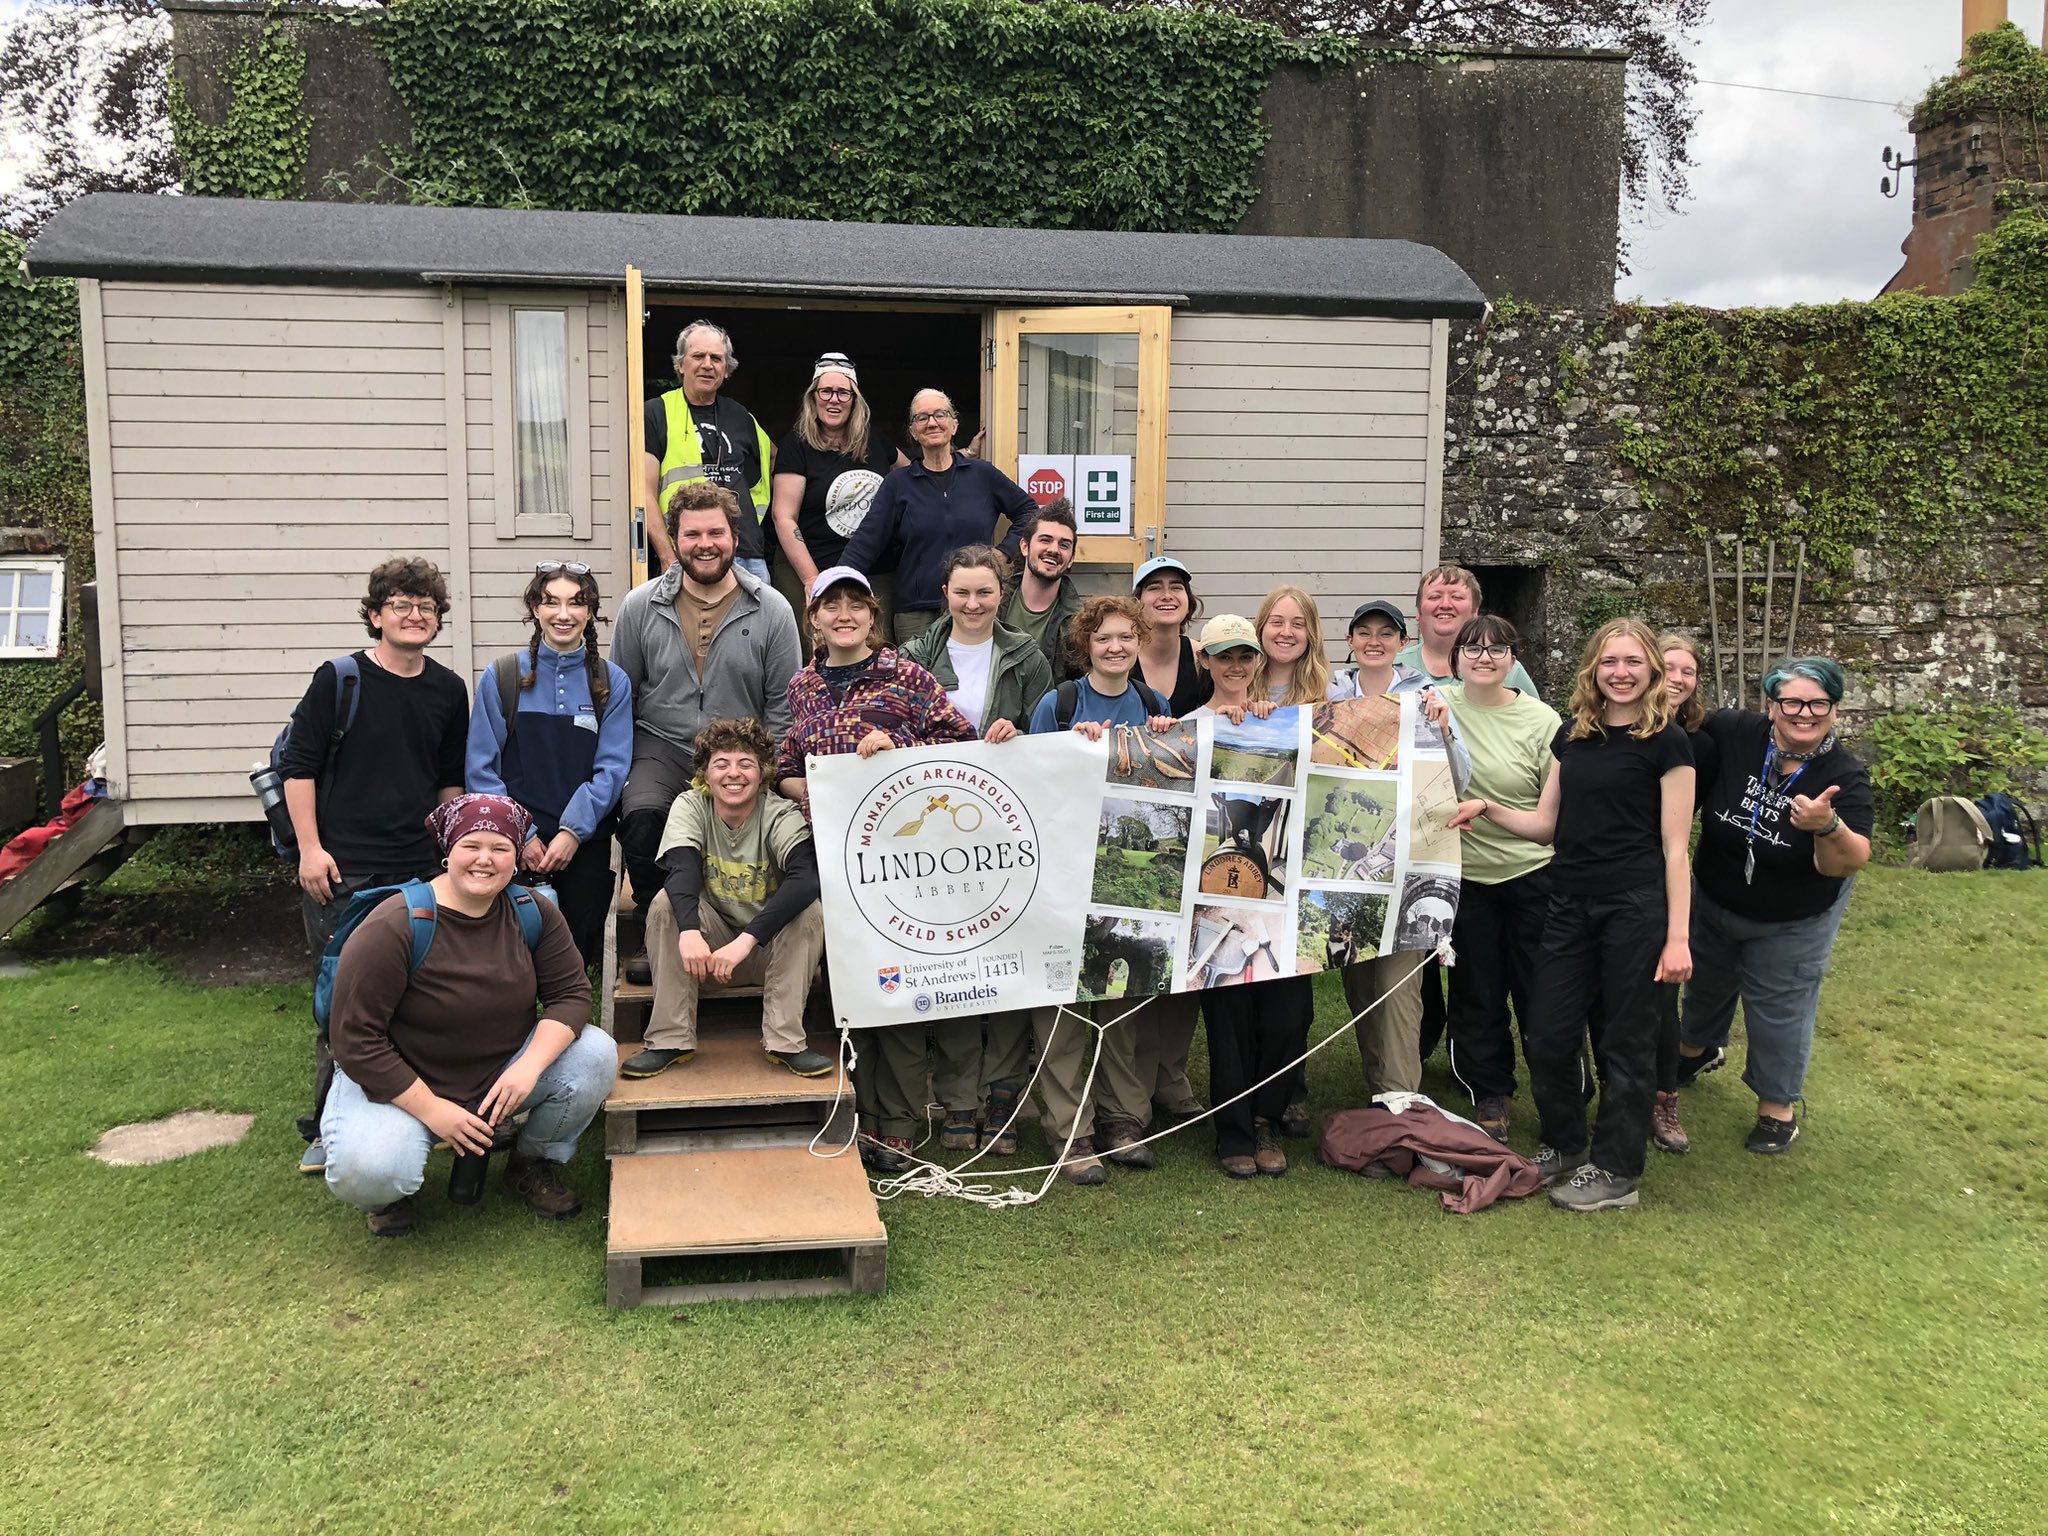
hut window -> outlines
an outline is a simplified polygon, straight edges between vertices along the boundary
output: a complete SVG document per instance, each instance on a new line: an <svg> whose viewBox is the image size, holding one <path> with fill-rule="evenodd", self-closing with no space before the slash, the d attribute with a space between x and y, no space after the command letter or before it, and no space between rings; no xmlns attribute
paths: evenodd
<svg viewBox="0 0 2048 1536"><path fill-rule="evenodd" d="M570 387L566 312L552 309L519 309L514 311L514 388L518 491L517 513L520 518L536 517L567 524L571 510L568 403Z"/></svg>
<svg viewBox="0 0 2048 1536"><path fill-rule="evenodd" d="M64 569L62 559L0 561L0 658L46 658L58 655L63 607Z"/></svg>

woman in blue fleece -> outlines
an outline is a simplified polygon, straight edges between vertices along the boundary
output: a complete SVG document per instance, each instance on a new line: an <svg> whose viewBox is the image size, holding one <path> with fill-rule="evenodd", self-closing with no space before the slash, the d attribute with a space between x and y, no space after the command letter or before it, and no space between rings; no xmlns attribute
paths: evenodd
<svg viewBox="0 0 2048 1536"><path fill-rule="evenodd" d="M522 805L535 824L521 852L521 866L533 875L552 883L575 945L587 965L599 955L612 881L610 848L632 749L631 684L622 669L601 659L594 643L601 595L588 565L543 560L522 597L534 633L526 651L501 657L479 679L470 720L465 779L469 792L504 795Z"/></svg>

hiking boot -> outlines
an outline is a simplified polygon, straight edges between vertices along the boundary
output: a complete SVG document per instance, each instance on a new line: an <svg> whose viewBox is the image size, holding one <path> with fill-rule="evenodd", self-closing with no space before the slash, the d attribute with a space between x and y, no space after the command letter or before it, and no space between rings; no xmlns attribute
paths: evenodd
<svg viewBox="0 0 2048 1536"><path fill-rule="evenodd" d="M1578 1169L1567 1183L1551 1189L1549 1199L1559 1208L1583 1212L1633 1208L1638 1204L1637 1181L1613 1174L1589 1164Z"/></svg>
<svg viewBox="0 0 2048 1536"><path fill-rule="evenodd" d="M300 1174L310 1176L324 1174L327 1160L323 1139L316 1137L307 1144L297 1165Z"/></svg>
<svg viewBox="0 0 2048 1536"><path fill-rule="evenodd" d="M764 1052L769 1059L784 1066L795 1075L804 1078L814 1078L827 1075L833 1071L835 1063L832 1058L807 1048L792 1051L777 1051L771 1050Z"/></svg>
<svg viewBox="0 0 2048 1536"><path fill-rule="evenodd" d="M1681 1051L1677 1071L1678 1087L1682 1089L1691 1085L1700 1077L1717 1070L1726 1062L1726 1049L1713 1046L1697 1056L1690 1056Z"/></svg>
<svg viewBox="0 0 2048 1536"><path fill-rule="evenodd" d="M1307 1139L1311 1133L1311 1125L1307 1103L1297 1100L1285 1106L1278 1125L1278 1130L1282 1136L1292 1139Z"/></svg>
<svg viewBox="0 0 2048 1536"><path fill-rule="evenodd" d="M1476 1100L1474 1122L1496 1141L1505 1142L1511 1121L1512 1095L1485 1095Z"/></svg>
<svg viewBox="0 0 2048 1536"><path fill-rule="evenodd" d="M1653 1139L1660 1149L1671 1154L1683 1154L1689 1151L1689 1139L1679 1120L1678 1097L1676 1091L1658 1091L1653 1111Z"/></svg>
<svg viewBox="0 0 2048 1536"><path fill-rule="evenodd" d="M1547 1145L1540 1145L1534 1163L1540 1177L1540 1187L1549 1188L1577 1172L1583 1163L1583 1158L1577 1154L1567 1155Z"/></svg>
<svg viewBox="0 0 2048 1536"><path fill-rule="evenodd" d="M1254 1158L1250 1156L1237 1155L1235 1156L1219 1156L1218 1163L1220 1170L1228 1177L1234 1180L1249 1180L1255 1178L1259 1171Z"/></svg>
<svg viewBox="0 0 2048 1536"><path fill-rule="evenodd" d="M1163 1103L1155 1099L1154 1104L1155 1112L1162 1116L1184 1119L1197 1117L1206 1113L1206 1108L1199 1099L1191 1095L1185 1099L1171 1103Z"/></svg>
<svg viewBox="0 0 2048 1536"><path fill-rule="evenodd" d="M622 974L625 981L632 985L641 986L651 985L652 979L651 961L645 949L625 959L622 968Z"/></svg>
<svg viewBox="0 0 2048 1536"><path fill-rule="evenodd" d="M633 1079L650 1078L659 1074L672 1065L686 1064L694 1058L694 1049L647 1048L626 1059L620 1068L620 1076Z"/></svg>
<svg viewBox="0 0 2048 1536"><path fill-rule="evenodd" d="M1750 1152L1768 1155L1781 1154L1788 1150L1801 1133L1797 1119L1779 1119L1760 1113L1744 1144Z"/></svg>
<svg viewBox="0 0 2048 1536"><path fill-rule="evenodd" d="M1143 1142L1141 1128L1127 1121L1106 1121L1099 1126L1099 1136L1103 1158L1118 1165L1143 1170L1153 1169L1157 1163L1151 1147Z"/></svg>
<svg viewBox="0 0 2048 1536"><path fill-rule="evenodd" d="M515 1155L507 1163L504 1179L507 1189L526 1204L536 1215L549 1220L565 1220L578 1214L582 1208L581 1199L560 1179L560 1165L543 1158L525 1158Z"/></svg>
<svg viewBox="0 0 2048 1536"><path fill-rule="evenodd" d="M858 1148L864 1166L872 1172L894 1174L905 1172L912 1166L912 1145L907 1137L877 1135L862 1130L858 1137Z"/></svg>
<svg viewBox="0 0 2048 1536"><path fill-rule="evenodd" d="M1288 1170L1287 1158L1271 1122L1261 1119L1255 1121L1256 1146L1253 1160L1257 1174L1272 1177L1284 1176Z"/></svg>
<svg viewBox="0 0 2048 1536"><path fill-rule="evenodd" d="M368 1230L375 1237L394 1238L411 1235L416 1230L417 1218L413 1200L409 1196L367 1211Z"/></svg>
<svg viewBox="0 0 2048 1536"><path fill-rule="evenodd" d="M982 1147L992 1155L1006 1157L1016 1155L1018 1149L1014 1123L1018 1108L1018 1095L1015 1083L1004 1082L990 1085L980 1140Z"/></svg>
<svg viewBox="0 0 2048 1536"><path fill-rule="evenodd" d="M945 1151L974 1151L979 1145L979 1115L974 1110L948 1110L941 1132L940 1144Z"/></svg>
<svg viewBox="0 0 2048 1536"><path fill-rule="evenodd" d="M1096 1154L1095 1144L1091 1138L1077 1137L1068 1149L1059 1169L1059 1176L1067 1182L1079 1186L1096 1186L1106 1182L1106 1172Z"/></svg>

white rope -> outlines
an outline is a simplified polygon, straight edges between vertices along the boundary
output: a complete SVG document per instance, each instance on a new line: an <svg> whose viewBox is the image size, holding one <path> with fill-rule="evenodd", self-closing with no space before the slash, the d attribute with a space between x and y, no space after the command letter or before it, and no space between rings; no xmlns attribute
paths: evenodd
<svg viewBox="0 0 2048 1536"><path fill-rule="evenodd" d="M998 1191L992 1184L966 1181L960 1176L989 1151L986 1145L952 1169L916 1157L907 1172L875 1181L876 1199L885 1201L907 1193L960 1199L997 1209L1034 1204L1044 1197L1063 1166L1090 1160L1069 1156L1076 1136L1070 1131L1055 1162L1001 1170L1012 1177L1043 1172L1045 1176L1035 1191L1014 1186ZM1190 1128L1287 1073L1354 1027L1359 1021L1419 975L1432 958L1452 958L1447 938L1432 952L1421 953L1414 967L1374 1000L1295 1059L1235 1095L1165 1129L1124 1146L1144 1146ZM1063 1004L1057 1005L1053 1034L1056 1039L1060 1015L1070 1015L1096 1030L1095 1047L1079 1100L1088 1105L1106 1030L1120 1025L1153 999L1149 998L1104 1024ZM1041 1047L1038 1067L1017 1100L1021 1106L1042 1070L1050 1049ZM1081 1117L1077 1115L1073 1131L1077 1131Z"/></svg>

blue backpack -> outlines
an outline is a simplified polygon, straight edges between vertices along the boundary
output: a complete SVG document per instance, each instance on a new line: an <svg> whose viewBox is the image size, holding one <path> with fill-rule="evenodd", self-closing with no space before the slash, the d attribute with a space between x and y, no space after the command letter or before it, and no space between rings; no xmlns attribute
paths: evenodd
<svg viewBox="0 0 2048 1536"><path fill-rule="evenodd" d="M394 893L402 893L410 909L412 945L407 974L416 973L427 957L437 929L437 901L431 882L415 880L403 884L366 888L351 896L334 933L322 955L313 989L313 1016L317 1029L324 1034L328 1027L338 963L344 943L370 912ZM537 948L543 927L538 897L524 886L508 885L504 895L512 903L524 940L530 952Z"/></svg>
<svg viewBox="0 0 2048 1536"><path fill-rule="evenodd" d="M332 659L329 664L334 668L337 684L335 723L327 742L320 782L324 785L325 775L331 767L333 754L352 725L358 709L360 688L359 655L354 653ZM280 831L276 822L271 821L271 840L278 856L296 861L300 855L295 840ZM291 724L289 720L275 737L268 760L273 774L278 770L291 734Z"/></svg>
<svg viewBox="0 0 2048 1536"><path fill-rule="evenodd" d="M1991 836L1984 867L2023 870L2042 863L2042 847L2038 828L2024 806L2006 794L1994 793L1981 798L1976 802L1988 825Z"/></svg>

